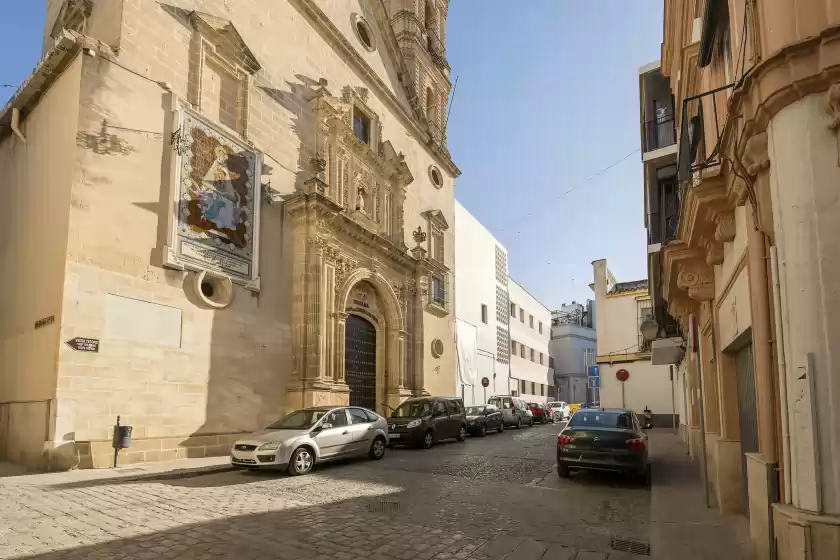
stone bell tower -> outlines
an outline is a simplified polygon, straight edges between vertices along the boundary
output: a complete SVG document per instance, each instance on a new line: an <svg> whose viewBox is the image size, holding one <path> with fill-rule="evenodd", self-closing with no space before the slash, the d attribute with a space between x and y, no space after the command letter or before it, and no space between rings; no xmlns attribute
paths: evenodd
<svg viewBox="0 0 840 560"><path fill-rule="evenodd" d="M387 6L393 29L409 69L414 87L418 94L435 143L443 152L448 152L446 137L446 116L449 96L452 86L450 79L450 67L446 59L446 19L448 15L449 0L386 0Z"/></svg>

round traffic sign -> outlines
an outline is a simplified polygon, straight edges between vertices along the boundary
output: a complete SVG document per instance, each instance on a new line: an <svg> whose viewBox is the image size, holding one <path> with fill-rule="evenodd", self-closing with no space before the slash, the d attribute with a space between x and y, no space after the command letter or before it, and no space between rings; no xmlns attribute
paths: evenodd
<svg viewBox="0 0 840 560"><path fill-rule="evenodd" d="M618 380L623 382L629 379L630 374L629 373L626 369L619 369L616 373L616 377Z"/></svg>
<svg viewBox="0 0 840 560"><path fill-rule="evenodd" d="M483 377L481 380L481 386L485 388L489 386L489 380L487 377Z"/></svg>

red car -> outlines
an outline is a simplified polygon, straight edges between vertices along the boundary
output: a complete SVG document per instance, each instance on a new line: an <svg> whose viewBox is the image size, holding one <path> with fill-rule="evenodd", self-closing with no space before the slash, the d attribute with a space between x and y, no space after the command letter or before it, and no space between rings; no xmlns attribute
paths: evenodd
<svg viewBox="0 0 840 560"><path fill-rule="evenodd" d="M528 403L529 410L533 413L534 422L538 422L545 424L549 422L553 422L553 411L544 403Z"/></svg>

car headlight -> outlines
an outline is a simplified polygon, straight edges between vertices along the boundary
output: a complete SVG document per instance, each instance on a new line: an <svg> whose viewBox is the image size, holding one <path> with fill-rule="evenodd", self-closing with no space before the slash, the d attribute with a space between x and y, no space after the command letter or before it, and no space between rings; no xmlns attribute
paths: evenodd
<svg viewBox="0 0 840 560"><path fill-rule="evenodd" d="M274 451L280 448L282 444L278 442L269 442L263 444L259 446L258 451Z"/></svg>
<svg viewBox="0 0 840 560"><path fill-rule="evenodd" d="M419 418L408 423L406 427L410 429L414 428L418 426L423 422Z"/></svg>

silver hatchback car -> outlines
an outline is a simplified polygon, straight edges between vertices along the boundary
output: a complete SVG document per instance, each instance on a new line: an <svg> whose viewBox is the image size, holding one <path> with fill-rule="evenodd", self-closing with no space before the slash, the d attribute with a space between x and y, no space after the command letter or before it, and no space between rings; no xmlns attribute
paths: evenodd
<svg viewBox="0 0 840 560"><path fill-rule="evenodd" d="M231 448L231 463L234 467L252 469L283 469L293 476L308 474L316 463L345 457L366 455L375 460L383 458L388 442L388 432L386 420L368 409L351 406L327 406L296 410L268 427L263 431L237 440Z"/></svg>

